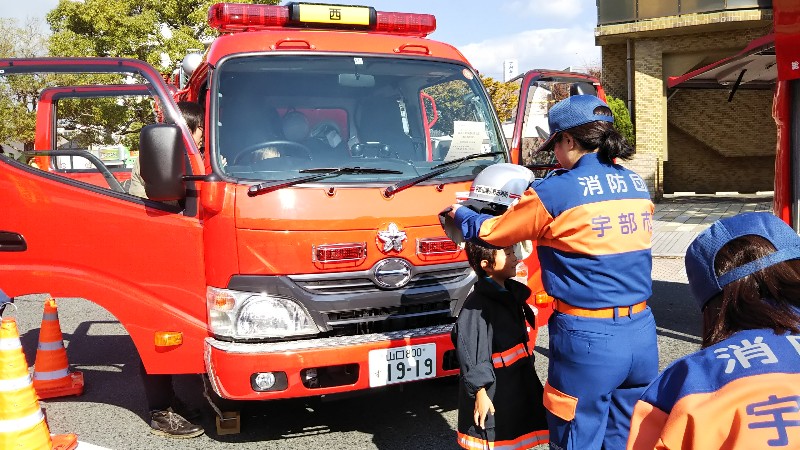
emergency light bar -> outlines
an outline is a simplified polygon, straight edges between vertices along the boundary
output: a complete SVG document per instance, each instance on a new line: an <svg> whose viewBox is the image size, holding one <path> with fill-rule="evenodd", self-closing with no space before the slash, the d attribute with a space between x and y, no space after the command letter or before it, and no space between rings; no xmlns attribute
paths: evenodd
<svg viewBox="0 0 800 450"><path fill-rule="evenodd" d="M424 37L436 30L436 17L428 14L405 13L376 11L373 7L360 6L302 3L291 3L286 6L250 4L217 3L210 7L208 15L209 26L222 32L249 31L283 27L320 28L372 31L393 34Z"/></svg>

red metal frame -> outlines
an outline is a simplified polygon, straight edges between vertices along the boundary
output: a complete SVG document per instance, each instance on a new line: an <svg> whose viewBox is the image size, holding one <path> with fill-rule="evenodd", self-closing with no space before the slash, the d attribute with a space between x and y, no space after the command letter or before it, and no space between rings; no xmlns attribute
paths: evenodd
<svg viewBox="0 0 800 450"><path fill-rule="evenodd" d="M775 46L775 34L768 34L752 41L740 52L735 55L720 60L706 66L687 73L683 75L668 78L667 87L674 88L683 83L720 66L734 62L756 53L762 52Z"/></svg>
<svg viewBox="0 0 800 450"><path fill-rule="evenodd" d="M419 93L420 98L421 112L423 117L423 121L426 143L426 158L429 162L433 160L432 145L430 138L430 130L438 120L438 116L436 107L436 103L433 97L423 91ZM433 120L429 122L425 105L424 99L427 99L430 101L432 108Z"/></svg>
<svg viewBox="0 0 800 450"><path fill-rule="evenodd" d="M792 165L792 141L791 107L792 101L788 81L778 81L774 95L772 114L777 126L777 143L775 163L775 173L773 207L773 213L788 224L792 225L791 217L792 191L792 184L793 174L791 169Z"/></svg>

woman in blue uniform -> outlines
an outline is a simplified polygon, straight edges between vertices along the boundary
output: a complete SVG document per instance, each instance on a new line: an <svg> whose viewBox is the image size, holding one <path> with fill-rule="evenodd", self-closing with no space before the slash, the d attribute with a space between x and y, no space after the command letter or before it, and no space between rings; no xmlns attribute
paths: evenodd
<svg viewBox="0 0 800 450"><path fill-rule="evenodd" d="M732 450L779 448L800 449L800 237L787 225L770 213L747 213L718 221L698 236L688 249L685 260L690 289L703 314L703 349L678 360L665 370L647 390L636 406L628 447L632 450L673 449L700 450L709 449Z"/></svg>
<svg viewBox="0 0 800 450"><path fill-rule="evenodd" d="M595 96L577 95L556 104L549 112L550 137L539 151L552 148L562 168L530 186L518 203L499 217L480 214L455 203L449 213L467 241L502 247L526 240L536 240L544 287L555 300L555 311L549 322L550 342L549 372L544 394L551 449L625 449L633 406L659 370L654 318L646 302L652 292L651 267L651 246L653 205L645 183L637 174L612 162L616 159L630 160L634 151L613 127L613 117L607 105Z"/></svg>

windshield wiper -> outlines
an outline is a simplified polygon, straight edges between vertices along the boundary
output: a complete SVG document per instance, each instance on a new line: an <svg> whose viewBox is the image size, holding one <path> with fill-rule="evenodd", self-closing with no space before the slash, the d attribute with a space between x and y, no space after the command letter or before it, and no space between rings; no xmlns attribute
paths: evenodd
<svg viewBox="0 0 800 450"><path fill-rule="evenodd" d="M387 197L427 180L454 169L464 162L475 158L506 154L502 151L497 151L493 152L472 154L445 162L432 167L432 171L417 177L399 182L391 186L387 187L384 191L384 196Z"/></svg>
<svg viewBox="0 0 800 450"><path fill-rule="evenodd" d="M386 169L353 167L343 167L339 168L317 168L300 170L299 173L309 173L312 175L279 181L264 182L251 186L248 190L248 195L253 196L278 190L288 187L313 181L329 177L333 177L344 174L402 174L402 171Z"/></svg>
<svg viewBox="0 0 800 450"><path fill-rule="evenodd" d="M446 161L431 168L435 169L452 165L456 164L481 157L500 155L506 153L502 151L494 151L496 152L480 153L476 153L472 154L459 158L447 161Z"/></svg>

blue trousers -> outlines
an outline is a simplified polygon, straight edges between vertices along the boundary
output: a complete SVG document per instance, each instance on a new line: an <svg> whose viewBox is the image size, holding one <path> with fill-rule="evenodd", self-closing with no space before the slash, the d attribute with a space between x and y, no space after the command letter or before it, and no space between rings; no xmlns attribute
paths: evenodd
<svg viewBox="0 0 800 450"><path fill-rule="evenodd" d="M545 391L545 404L548 404L548 395L554 395L560 408L548 408L547 418L550 435L550 448L560 450L625 449L634 406L646 387L658 375L658 354L655 323L651 310L648 306L644 311L633 315L606 319L586 318L555 312L549 320L550 350L548 381Z"/></svg>

